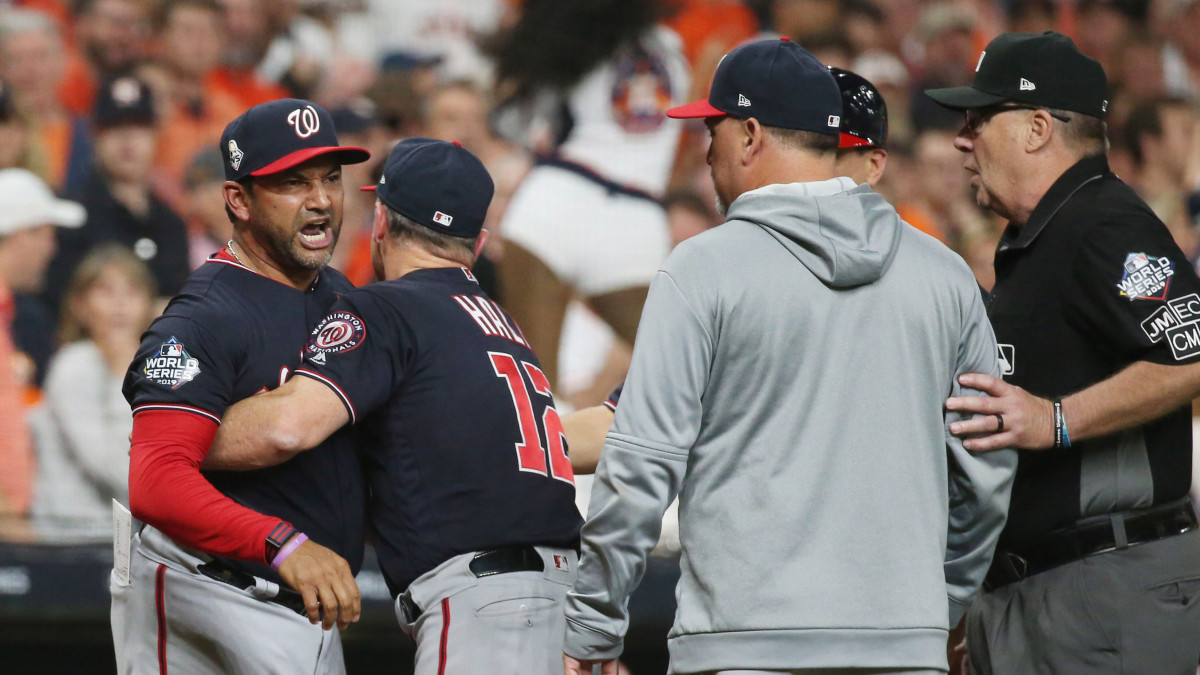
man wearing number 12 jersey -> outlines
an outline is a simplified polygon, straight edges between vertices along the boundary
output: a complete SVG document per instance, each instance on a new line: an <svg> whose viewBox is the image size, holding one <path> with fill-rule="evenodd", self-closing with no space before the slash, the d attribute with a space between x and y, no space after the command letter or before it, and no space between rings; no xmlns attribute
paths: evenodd
<svg viewBox="0 0 1200 675"><path fill-rule="evenodd" d="M562 603L574 579L581 520L574 505L574 479L548 381L519 329L507 314L480 289L469 269L487 234L480 231L494 188L481 162L456 144L409 138L392 151L379 184L371 249L377 275L385 281L347 293L309 335L302 366L285 386L230 408L209 459L229 468L250 468L285 459L317 444L347 422L358 425L371 495L370 512L380 564L393 596L402 629L417 641L416 673L560 673L564 626Z"/></svg>

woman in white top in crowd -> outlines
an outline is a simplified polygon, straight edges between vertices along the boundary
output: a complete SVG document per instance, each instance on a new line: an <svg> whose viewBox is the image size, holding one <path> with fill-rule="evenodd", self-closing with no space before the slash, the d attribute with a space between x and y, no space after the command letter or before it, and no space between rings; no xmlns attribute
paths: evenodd
<svg viewBox="0 0 1200 675"><path fill-rule="evenodd" d="M130 250L118 245L104 245L90 252L77 267L63 301L60 328L61 347L51 361L45 383L43 404L35 424L38 456L38 475L34 497L33 514L40 533L47 538L103 538L111 533L111 499L128 502L128 449L133 417L121 392L123 376L135 354L140 334L150 322L155 283L148 269Z"/></svg>

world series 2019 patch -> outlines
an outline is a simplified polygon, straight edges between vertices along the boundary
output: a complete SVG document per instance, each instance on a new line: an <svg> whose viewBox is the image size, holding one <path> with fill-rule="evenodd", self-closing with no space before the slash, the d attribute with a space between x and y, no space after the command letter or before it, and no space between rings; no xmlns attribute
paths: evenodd
<svg viewBox="0 0 1200 675"><path fill-rule="evenodd" d="M366 335L365 325L361 319L352 313L341 311L337 311L326 316L312 331L305 350L310 354L337 354L347 352L361 345Z"/></svg>
<svg viewBox="0 0 1200 675"><path fill-rule="evenodd" d="M147 379L158 384L176 389L194 379L201 371L198 360L190 356L183 344L178 342L173 335L168 341L160 346L157 354L146 359L143 368L143 373Z"/></svg>
<svg viewBox="0 0 1200 675"><path fill-rule="evenodd" d="M1123 277L1117 285L1122 297L1126 297L1130 300L1151 300L1162 301L1166 300L1171 278L1174 273L1173 264L1168 257L1157 257L1142 253L1128 253L1123 266Z"/></svg>

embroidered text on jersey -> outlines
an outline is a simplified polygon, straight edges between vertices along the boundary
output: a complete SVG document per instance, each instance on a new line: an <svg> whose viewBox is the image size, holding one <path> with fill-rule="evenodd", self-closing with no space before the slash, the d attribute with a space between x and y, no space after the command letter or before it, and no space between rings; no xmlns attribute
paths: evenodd
<svg viewBox="0 0 1200 675"><path fill-rule="evenodd" d="M171 337L167 342L161 345L157 354L146 358L143 369L143 373L147 379L158 384L176 389L184 384L191 381L201 372L198 360L191 357L186 350L184 345L178 342L175 337Z"/></svg>
<svg viewBox="0 0 1200 675"><path fill-rule="evenodd" d="M324 318L312 331L305 350L310 354L323 354L330 353L335 354L347 352L361 345L366 335L365 325L361 319L352 313L343 311L335 311Z"/></svg>

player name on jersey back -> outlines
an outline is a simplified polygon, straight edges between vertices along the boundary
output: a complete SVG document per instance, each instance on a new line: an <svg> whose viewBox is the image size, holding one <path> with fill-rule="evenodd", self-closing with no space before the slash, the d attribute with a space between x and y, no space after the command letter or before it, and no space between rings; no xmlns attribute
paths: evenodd
<svg viewBox="0 0 1200 675"><path fill-rule="evenodd" d="M486 335L502 337L528 348L529 346L521 331L496 302L482 295L454 295L454 299L464 311L466 311Z"/></svg>

